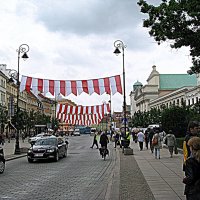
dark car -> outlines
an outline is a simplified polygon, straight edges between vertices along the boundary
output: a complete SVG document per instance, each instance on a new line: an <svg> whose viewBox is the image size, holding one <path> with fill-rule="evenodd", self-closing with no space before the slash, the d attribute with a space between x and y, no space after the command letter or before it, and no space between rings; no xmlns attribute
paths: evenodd
<svg viewBox="0 0 200 200"><path fill-rule="evenodd" d="M5 161L3 149L4 148L0 147L0 174L2 174L4 172L5 168Z"/></svg>
<svg viewBox="0 0 200 200"><path fill-rule="evenodd" d="M67 152L68 144L66 144L65 140L62 138L60 137L50 136L48 137L43 137L37 140L33 146L29 149L27 154L28 162L32 163L34 160L45 159L52 159L57 162L61 157L65 157L67 156Z"/></svg>

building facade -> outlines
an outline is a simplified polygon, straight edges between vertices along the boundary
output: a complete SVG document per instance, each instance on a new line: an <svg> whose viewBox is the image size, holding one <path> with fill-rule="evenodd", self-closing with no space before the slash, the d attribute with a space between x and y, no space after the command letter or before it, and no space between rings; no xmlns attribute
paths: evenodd
<svg viewBox="0 0 200 200"><path fill-rule="evenodd" d="M161 74L156 70L156 66L152 66L152 71L149 76L147 80L147 84L143 86L140 84L136 84L136 86L130 94L131 110L132 117L136 111L140 110L141 112L148 111L152 108L160 108L163 106L169 107L171 105L180 105L184 103L188 104L196 102L198 98L197 86L198 80L196 75L183 74Z"/></svg>

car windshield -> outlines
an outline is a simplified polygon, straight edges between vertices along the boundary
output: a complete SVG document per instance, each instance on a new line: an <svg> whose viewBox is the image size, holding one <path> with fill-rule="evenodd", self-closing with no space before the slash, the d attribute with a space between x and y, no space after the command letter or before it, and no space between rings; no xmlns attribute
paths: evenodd
<svg viewBox="0 0 200 200"><path fill-rule="evenodd" d="M35 144L36 145L57 145L57 139L55 138L41 138L43 139L38 139Z"/></svg>

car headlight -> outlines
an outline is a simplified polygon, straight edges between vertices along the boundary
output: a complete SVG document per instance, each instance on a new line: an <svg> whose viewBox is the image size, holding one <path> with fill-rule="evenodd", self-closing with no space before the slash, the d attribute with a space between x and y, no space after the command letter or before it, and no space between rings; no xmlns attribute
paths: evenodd
<svg viewBox="0 0 200 200"><path fill-rule="evenodd" d="M50 153L54 152L54 149L49 149L46 151Z"/></svg>
<svg viewBox="0 0 200 200"><path fill-rule="evenodd" d="M31 153L32 151L32 149L30 149L29 148L28 153Z"/></svg>

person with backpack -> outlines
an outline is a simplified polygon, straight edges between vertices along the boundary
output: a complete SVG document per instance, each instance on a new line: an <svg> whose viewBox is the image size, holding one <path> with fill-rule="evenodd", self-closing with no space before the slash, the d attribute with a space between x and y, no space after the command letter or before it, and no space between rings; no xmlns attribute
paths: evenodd
<svg viewBox="0 0 200 200"><path fill-rule="evenodd" d="M155 158L158 159L156 158L160 159L160 149L162 148L161 139L161 135L160 137L159 132L157 129L156 132L153 136L152 140L152 144L154 148L155 154Z"/></svg>
<svg viewBox="0 0 200 200"><path fill-rule="evenodd" d="M190 121L188 125L187 131L183 144L183 172L185 169L185 163L188 157L190 157L191 152L188 144L189 139L195 136L197 136L199 129L199 123L196 121Z"/></svg>
<svg viewBox="0 0 200 200"><path fill-rule="evenodd" d="M189 200L199 200L200 198L200 138L195 136L190 139L189 139L188 143L187 143L190 149L191 154L189 158L186 160L185 165L185 176L183 179L183 183L185 184L185 188L184 193L186 195L186 199Z"/></svg>
<svg viewBox="0 0 200 200"><path fill-rule="evenodd" d="M173 134L172 130L169 130L169 132L163 139L163 143L167 145L168 147L168 148L170 155L171 159L173 156L173 152L177 146L175 135Z"/></svg>

